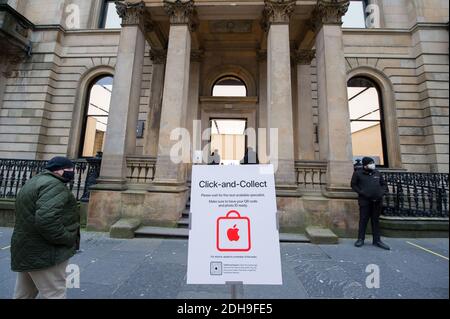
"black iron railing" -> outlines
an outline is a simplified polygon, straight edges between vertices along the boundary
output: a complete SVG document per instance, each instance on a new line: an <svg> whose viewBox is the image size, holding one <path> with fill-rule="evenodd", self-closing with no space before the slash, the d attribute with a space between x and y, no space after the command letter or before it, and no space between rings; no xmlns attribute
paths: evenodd
<svg viewBox="0 0 450 319"><path fill-rule="evenodd" d="M390 192L384 197L383 212L383 216L400 217L417 217L448 218L449 214L449 175L441 173L420 173L398 172L381 172L387 183Z"/></svg>
<svg viewBox="0 0 450 319"><path fill-rule="evenodd" d="M27 181L44 170L47 163L45 160L32 160L10 159L0 159L0 198L15 198L22 187ZM75 160L75 179L68 186L73 193L77 200L85 201L89 201L89 186L96 184L96 180L99 175L101 162L101 157L96 157L94 158L90 158Z"/></svg>

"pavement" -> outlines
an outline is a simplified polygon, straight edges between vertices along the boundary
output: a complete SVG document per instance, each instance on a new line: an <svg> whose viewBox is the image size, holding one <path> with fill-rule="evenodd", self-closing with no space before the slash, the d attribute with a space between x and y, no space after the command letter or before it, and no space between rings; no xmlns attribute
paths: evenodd
<svg viewBox="0 0 450 319"><path fill-rule="evenodd" d="M352 298L402 299L407 298L449 299L449 238L433 239L414 239L382 238L392 247L391 251L386 251L371 245L370 237L362 248L354 248L352 239L340 239L339 245L317 245L306 243L281 243L281 253L283 285L279 286L253 285L244 286L242 298L259 299ZM80 267L80 288L68 288L68 298L81 299L115 298L120 299L188 299L192 298L211 299L230 299L230 287L219 285L187 285L186 280L188 240L182 239L138 238L129 240L113 239L109 238L107 233L82 232L81 252L75 255L69 262ZM14 288L16 274L10 270L10 240L13 228L0 228L0 299L11 298ZM380 276L379 288L367 288L366 278L373 273L373 267L378 267Z"/></svg>

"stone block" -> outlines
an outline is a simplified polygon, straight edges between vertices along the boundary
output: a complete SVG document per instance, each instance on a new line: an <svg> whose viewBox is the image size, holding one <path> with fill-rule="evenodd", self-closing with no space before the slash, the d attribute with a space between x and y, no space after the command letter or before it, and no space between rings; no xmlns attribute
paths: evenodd
<svg viewBox="0 0 450 319"><path fill-rule="evenodd" d="M312 244L337 244L339 240L338 239L337 235L333 233L330 229L313 226L310 226L306 228L306 235L310 240Z"/></svg>
<svg viewBox="0 0 450 319"><path fill-rule="evenodd" d="M131 218L123 218L121 219L111 226L110 231L110 237L113 238L123 238L127 239L134 238L134 234L136 229L141 225L141 221L139 219Z"/></svg>

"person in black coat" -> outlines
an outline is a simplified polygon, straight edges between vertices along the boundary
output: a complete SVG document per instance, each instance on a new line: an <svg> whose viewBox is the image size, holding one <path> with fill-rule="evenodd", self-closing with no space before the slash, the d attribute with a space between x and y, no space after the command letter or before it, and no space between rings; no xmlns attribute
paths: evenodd
<svg viewBox="0 0 450 319"><path fill-rule="evenodd" d="M351 184L351 188L359 195L358 200L360 211L360 215L358 239L355 243L356 247L364 246L365 234L368 221L371 219L373 238L373 244L383 249L390 250L390 247L381 241L380 235L379 220L382 208L382 199L388 190L387 186L380 172L377 170L373 159L369 157L364 157L362 160L362 169L355 170L352 177Z"/></svg>
<svg viewBox="0 0 450 319"><path fill-rule="evenodd" d="M245 151L243 159L241 159L240 164L242 165L255 164L259 164L259 159L257 154L252 147L247 147L246 151Z"/></svg>

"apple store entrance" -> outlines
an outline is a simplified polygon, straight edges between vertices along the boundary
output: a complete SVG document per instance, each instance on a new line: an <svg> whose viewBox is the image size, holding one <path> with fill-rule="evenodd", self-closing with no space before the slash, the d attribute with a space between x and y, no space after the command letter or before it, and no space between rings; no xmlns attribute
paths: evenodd
<svg viewBox="0 0 450 319"><path fill-rule="evenodd" d="M242 119L211 118L210 121L211 132L210 151L211 156L215 163L223 165L238 165L244 156L246 147L246 139L245 132L247 125L247 119Z"/></svg>

